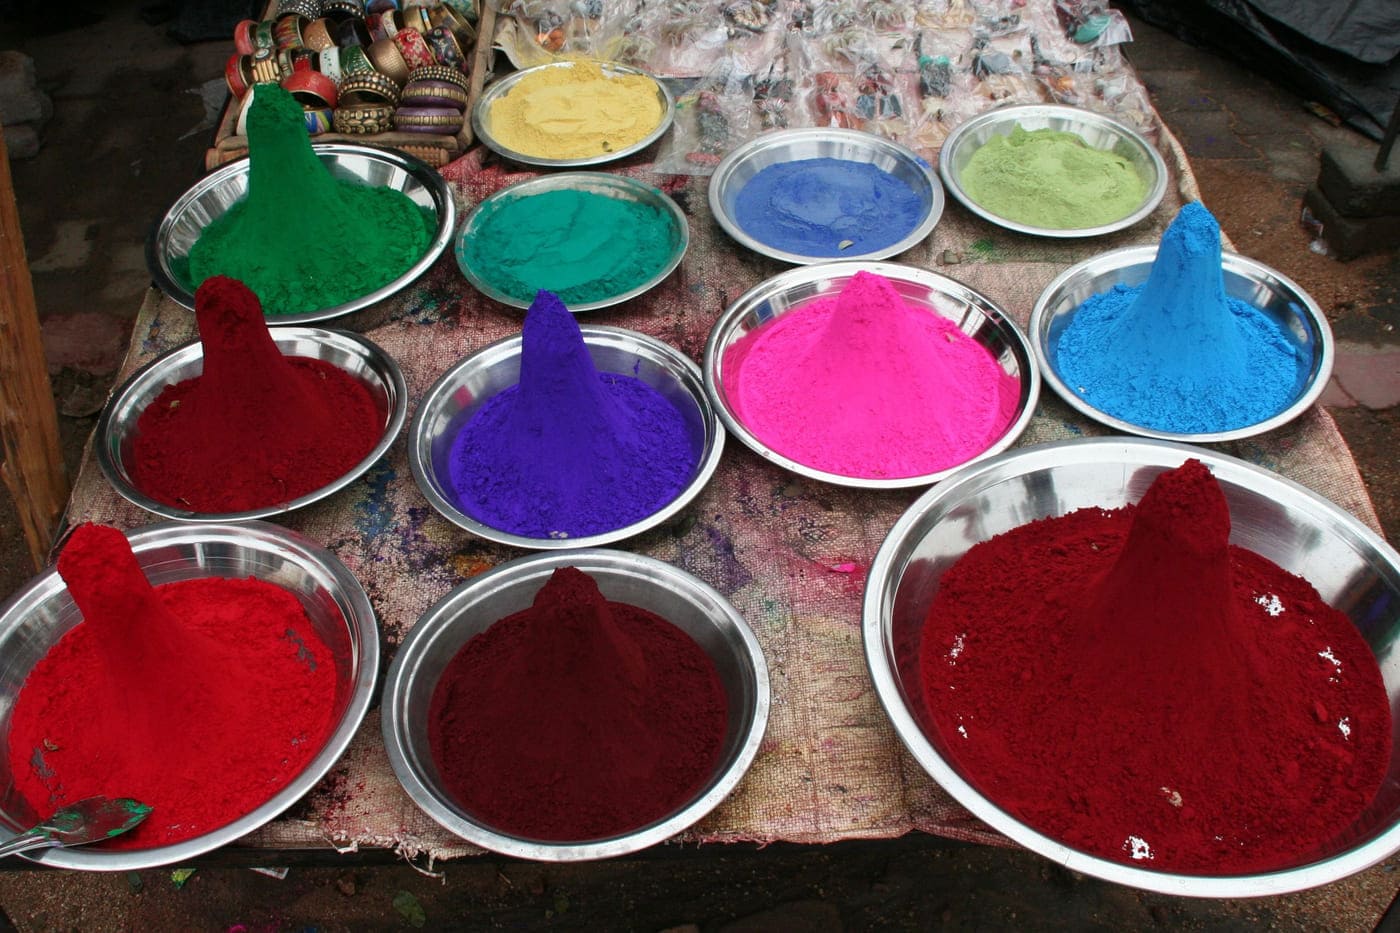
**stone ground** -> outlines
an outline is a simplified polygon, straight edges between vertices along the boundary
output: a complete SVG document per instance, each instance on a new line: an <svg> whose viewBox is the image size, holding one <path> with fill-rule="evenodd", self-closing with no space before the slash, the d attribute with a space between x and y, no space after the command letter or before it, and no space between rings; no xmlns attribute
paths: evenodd
<svg viewBox="0 0 1400 933"><path fill-rule="evenodd" d="M439 865L440 878L367 856L331 856L318 866L297 865L281 880L243 868L203 866L181 886L167 870L100 876L29 870L19 861L0 874L0 930L146 929L299 930L553 928L724 931L783 929L1000 929L1371 930L1400 888L1400 856L1323 888L1286 896L1236 901L1203 901L1149 894L1074 875L1025 850L954 845L917 835L900 840L827 846L717 847L679 853L664 850L611 862L561 868L483 858ZM0 25L0 49L17 49L35 58L41 87L55 103L38 156L12 165L68 466L75 467L111 384L147 283L143 240L158 214L199 175L223 93L221 73L230 42L179 45L140 18L143 0L50 6L49 27L76 13L83 24L50 34L13 22ZM1317 175L1319 149L1328 142L1374 146L1348 129L1331 126L1289 93L1211 53L1134 20L1136 40L1128 51L1159 109L1189 153L1206 202L1240 251L1284 272L1304 287L1327 313L1338 341L1336 372L1323 402L1340 422L1391 540L1400 534L1400 481L1395 458L1400 390L1400 259L1394 251L1343 263L1315 250L1315 235L1299 223L1302 194ZM32 574L8 500L0 502L0 596L14 591Z"/></svg>

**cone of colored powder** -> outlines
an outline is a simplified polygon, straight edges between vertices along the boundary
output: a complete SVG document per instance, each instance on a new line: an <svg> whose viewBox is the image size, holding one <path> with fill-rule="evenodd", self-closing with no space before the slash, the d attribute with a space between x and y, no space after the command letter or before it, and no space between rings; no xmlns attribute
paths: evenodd
<svg viewBox="0 0 1400 933"><path fill-rule="evenodd" d="M462 511L491 528L531 538L574 538L605 533L638 522L665 506L687 486L700 456L700 439L692 436L677 406L640 378L597 371L576 319L552 292L540 291L527 313L522 333L520 381L484 403L453 440L448 464L451 483Z"/></svg>
<svg viewBox="0 0 1400 933"><path fill-rule="evenodd" d="M959 465L984 452L1000 439L1013 419L1020 392L1019 382L1003 370L987 349L935 311L906 304L887 278L866 271L858 272L835 297L818 298L745 335L724 352L723 386L740 422L764 445L800 464L840 476L877 479L923 476Z"/></svg>
<svg viewBox="0 0 1400 933"><path fill-rule="evenodd" d="M1219 225L1199 201L1185 204L1163 235L1147 281L1141 286L1120 285L1087 299L1075 311L1055 343L1058 377L1089 404L1117 419L1157 431L1186 434L1224 432L1266 421L1292 404L1306 375L1308 360L1293 337L1263 310L1225 294Z"/></svg>
<svg viewBox="0 0 1400 933"><path fill-rule="evenodd" d="M131 464L132 483L143 493L162 502L198 512L225 513L259 509L298 498L338 480L373 450L383 429L384 417L365 385L331 363L307 357L284 357L273 339L256 296L238 281L217 275L205 281L196 292L196 312L203 352L201 375L164 388L138 418Z"/></svg>
<svg viewBox="0 0 1400 933"><path fill-rule="evenodd" d="M213 275L224 275L244 281L260 298L268 314L283 315L330 308L363 297L402 275L426 253L434 232L435 220L399 190L356 183L333 176L314 150L305 129L302 107L287 91L274 84L258 84L249 114L248 194L207 226L189 252L187 277L196 285Z"/></svg>

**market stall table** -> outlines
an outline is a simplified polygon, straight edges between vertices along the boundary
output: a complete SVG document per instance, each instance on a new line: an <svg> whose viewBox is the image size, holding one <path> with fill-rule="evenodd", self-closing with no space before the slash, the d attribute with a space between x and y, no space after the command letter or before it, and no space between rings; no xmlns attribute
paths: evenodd
<svg viewBox="0 0 1400 933"><path fill-rule="evenodd" d="M743 615L758 637L771 671L772 705L767 735L753 766L734 794L683 838L689 841L814 843L897 837L913 831L978 843L1009 844L951 800L901 746L874 693L861 646L861 608L866 572L887 531L922 490L871 491L833 486L795 476L731 442L708 488L677 518L621 545L678 566L716 587ZM277 520L332 549L364 586L378 614L385 658L390 658L418 617L459 583L522 552L471 536L432 509L412 480L403 436L384 459L342 493ZM1162 153L1170 176L1166 197L1148 220L1115 234L1084 240L1040 239L1004 231L951 204L928 239L892 260L939 271L989 296L1025 328L1035 299L1053 278L1073 263L1121 245L1154 244L1182 204L1200 197L1183 150L1147 103L1139 128ZM688 216L691 242L681 266L658 287L622 305L587 313L586 322L629 328L665 341L699 363L713 322L738 295L786 266L738 247L709 213L706 174L675 174L677 146L661 147L614 168L667 192ZM246 837L238 847L276 859L276 853L308 848L379 849L407 857L449 858L479 852L428 819L400 789L385 754L378 711L372 710L339 765L287 816ZM523 313L490 300L467 284L452 257L444 255L419 281L393 298L331 323L367 335L402 366L413 409L435 379L453 363L488 343L520 331ZM1313 489L1380 530L1356 465L1329 415L1318 407L1269 434L1213 448L1267 468ZM118 383L144 362L195 336L194 315L152 288L145 299ZM136 529L153 517L120 497L103 479L89 445L67 510L68 527L87 520ZM478 146L442 168L463 213L499 188L534 175ZM1018 446L1109 433L1046 392ZM1146 98L1125 62L1109 77ZM1033 81L1010 95L1041 99Z"/></svg>

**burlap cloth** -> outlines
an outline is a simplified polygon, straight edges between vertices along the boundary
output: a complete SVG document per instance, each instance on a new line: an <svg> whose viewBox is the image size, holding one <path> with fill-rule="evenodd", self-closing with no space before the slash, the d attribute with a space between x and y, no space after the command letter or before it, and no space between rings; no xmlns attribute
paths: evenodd
<svg viewBox="0 0 1400 933"><path fill-rule="evenodd" d="M737 791L684 837L690 841L829 842L843 839L893 837L915 830L984 843L1010 844L959 806L926 775L898 741L873 692L862 652L860 620L865 573L889 527L922 490L871 492L830 486L785 473L730 437L720 467L704 492L672 522L621 545L679 566L719 589L755 630L771 671L772 712L759 754ZM417 490L402 439L354 486L278 521L332 549L363 584L378 615L386 659L424 611L468 577L523 552L479 540L440 517ZM1157 120L1153 135L1172 173L1168 196L1151 220L1113 236L1082 242L1029 238L996 229L951 203L929 239L897 259L957 278L1002 306L1024 329L1036 296L1066 266L1110 248L1156 241L1181 204L1199 195L1181 147ZM402 791L387 763L377 707L367 717L342 761L296 808L243 841L256 847L390 847L406 856L451 857L478 852L428 819ZM784 267L731 243L709 214L704 176L655 176L638 163L625 170L666 190L688 214L692 243L680 268L653 292L616 308L586 315L586 321L635 329L675 345L699 363L710 328L727 305L745 290ZM450 249L420 281L394 298L332 324L368 335L400 363L409 386L410 412L436 377L468 353L520 329L523 313L489 302L465 283ZM1361 476L1331 418L1316 406L1293 423L1259 438L1215 447L1309 486L1379 531ZM154 356L194 337L193 315L152 289L141 308L122 378ZM153 518L112 491L97 468L89 443L70 505L68 525L89 520L135 529ZM465 210L504 184L526 177L487 162L479 148L443 169ZM1108 432L1082 418L1047 390L1020 446Z"/></svg>

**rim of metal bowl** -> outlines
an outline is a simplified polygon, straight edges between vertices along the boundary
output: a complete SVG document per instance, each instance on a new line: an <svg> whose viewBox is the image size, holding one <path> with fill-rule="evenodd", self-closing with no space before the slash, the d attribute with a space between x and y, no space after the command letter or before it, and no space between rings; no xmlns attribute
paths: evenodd
<svg viewBox="0 0 1400 933"><path fill-rule="evenodd" d="M748 772L765 734L771 701L768 668L761 648L746 621L725 597L708 584L678 567L645 555L609 549L592 548L552 554L536 554L510 560L462 584L425 612L410 630L386 674L382 705L382 730L390 764L398 780L414 803L443 828L485 849L510 856L546 862L578 862L626 855L665 841L695 824L726 798ZM709 608L708 616L724 618L737 634L755 681L755 700L748 729L734 759L700 795L675 813L659 821L618 836L595 841L562 843L527 840L500 833L455 811L423 782L405 750L406 685L429 647L482 589L538 576L542 583L555 569L567 566L589 571L649 568L653 576L644 579L685 595Z"/></svg>
<svg viewBox="0 0 1400 933"><path fill-rule="evenodd" d="M879 260L900 254L922 242L933 230L941 218L945 205L944 186L934 168L916 152L894 141L859 130L819 127L769 131L735 148L716 167L708 187L708 197L711 213L728 236L749 250L781 261L799 265L822 264L835 261ZM744 163L768 150L798 143L823 140L843 142L892 157L917 169L927 181L930 191L930 203L927 213L910 233L894 244L862 254L838 257L818 257L785 251L769 245L749 235L730 214L726 204L727 189L734 174Z"/></svg>
<svg viewBox="0 0 1400 933"><path fill-rule="evenodd" d="M202 344L196 339L171 349L133 372L113 394L104 408L95 429L97 462L103 475L121 496L141 508L170 520L182 522L241 522L281 515L334 495L358 479L389 450L402 428L407 416L407 384L401 368L383 349L363 335L345 331L306 327L271 328L272 339L280 345L307 341L330 346L340 346L358 351L386 381L390 403L383 432L375 446L365 457L334 482L284 503L231 513L209 513L187 510L156 500L137 489L122 466L115 432L124 418L139 418L141 412L129 411L134 396L172 367L203 356Z"/></svg>
<svg viewBox="0 0 1400 933"><path fill-rule="evenodd" d="M595 191L599 188L610 188L635 194L635 202L660 202L669 214L679 243L671 258L651 278L629 290L605 299L568 305L570 311L576 314L613 306L646 293L666 279L680 264L689 247L689 226L683 211L668 195L654 187L631 177L602 172L565 172L546 175L513 183L486 197L467 214L455 238L454 253L460 270L471 285L488 297L507 306L523 309L528 308L533 298L523 300L499 291L478 275L465 258L464 246L466 239L488 207L514 198L531 196L557 190Z"/></svg>
<svg viewBox="0 0 1400 933"><path fill-rule="evenodd" d="M1240 459L1195 446L1154 439L1101 437L1062 441L1019 449L979 463L920 497L897 520L872 560L862 607L862 634L866 662L879 699L899 738L927 774L973 815L1019 844L1071 870L1144 890L1181 896L1222 898L1251 897L1285 894L1329 883L1359 872L1400 850L1400 823L1390 828L1368 843L1322 862L1271 872L1212 877L1147 870L1093 856L1067 846L1022 823L964 780L935 748L903 702L884 634L892 576L904 568L895 566L895 553L923 517L957 501L966 490L979 488L984 478L1005 472L1008 464L1055 465L1071 454L1134 465L1176 467L1190 457L1200 460L1216 475L1257 490L1276 491L1275 499L1289 498L1342 524L1349 534L1382 553L1389 554L1392 564L1400 567L1400 556L1379 535L1329 500L1291 480Z"/></svg>
<svg viewBox="0 0 1400 933"><path fill-rule="evenodd" d="M1069 281L1087 269L1102 267L1105 271L1152 262L1159 248L1154 245L1123 247L1105 252L1069 267L1048 284L1034 303L1029 325L1030 338L1037 365L1045 381L1063 401L1090 419L1122 432L1155 439L1197 444L1239 440L1271 431L1295 419L1313 405L1326 389L1335 360L1334 340L1326 316L1310 295L1292 280L1267 265L1237 253L1222 250L1222 266L1226 271L1263 275L1276 280L1296 296L1296 302L1315 334L1321 352L1306 390L1283 410L1260 422L1231 430L1205 433L1178 433L1159 431L1117 418L1093 406L1069 388L1051 364L1043 333L1051 299Z"/></svg>
<svg viewBox="0 0 1400 933"><path fill-rule="evenodd" d="M836 485L868 489L910 488L938 483L955 472L1010 448L1022 434L1034 415L1042 380L1028 341L1013 319L989 298L957 280L918 267L882 262L844 260L818 265L806 265L784 271L754 286L734 301L718 319L707 340L703 367L707 395L727 430L759 456L801 476ZM1022 409L993 446L964 462L932 473L917 476L882 479L852 477L823 471L795 461L768 447L741 422L726 401L721 388L723 381L723 345L730 332L751 310L789 287L839 275L848 276L863 271L918 284L967 303L999 326L1009 335L1024 365L1020 381L1026 398Z"/></svg>
<svg viewBox="0 0 1400 933"><path fill-rule="evenodd" d="M297 325L327 320L361 310L393 295L418 279L439 257L450 241L456 224L455 203L447 181L425 162L403 152L347 143L313 143L312 148L324 162L329 157L352 155L399 168L414 177L430 194L437 217L436 231L424 255L398 278L359 298L328 308L286 315L267 314L265 318L270 326ZM245 156L228 163L200 179L180 196L151 228L145 248L148 269L158 288L175 302L188 309L194 310L194 293L176 278L164 254L164 246L176 218L195 200L234 177L247 175L250 157Z"/></svg>
<svg viewBox="0 0 1400 933"><path fill-rule="evenodd" d="M567 60L546 63L513 72L494 82L483 91L472 110L471 121L474 134L485 145L500 155L521 164L556 168L600 165L620 160L643 150L661 138L670 128L674 120L675 106L674 96L664 81L649 72L619 63L599 60L584 60L598 66L605 74L638 75L649 78L656 87L663 103L662 117L658 125L645 137L632 145L616 151L587 157L557 159L522 153L501 144L490 131L487 116L492 105L505 95L527 76L550 68L573 68L579 61Z"/></svg>
<svg viewBox="0 0 1400 933"><path fill-rule="evenodd" d="M944 142L940 150L938 171L949 193L972 213L1002 228L1030 235L1054 238L1088 238L1116 232L1135 225L1155 211L1165 194L1168 182L1168 171L1163 157L1139 132L1118 120L1100 113L1066 105L1048 104L1018 104L997 107L979 114L956 127ZM953 160L959 149L972 133L991 124L1014 124L1022 120L1061 118L1112 130L1146 154L1155 174L1145 200L1138 209L1118 221L1093 227L1060 229L1032 226L1003 217L984 208L968 195L955 176Z"/></svg>
<svg viewBox="0 0 1400 933"><path fill-rule="evenodd" d="M138 850L103 850L80 847L42 849L24 853L24 857L51 867L96 871L122 871L146 869L183 862L229 844L273 820L307 794L336 764L349 746L372 701L379 664L379 635L374 611L361 584L332 552L298 533L270 523L256 521L237 524L215 523L197 525L171 522L156 523L127 534L135 552L154 551L180 544L255 543L264 551L273 552L320 571L335 586L334 595L346 623L355 667L355 681L346 685L349 697L344 713L321 750L293 780L255 810L226 825L184 842ZM0 607L0 618L6 617L24 603L40 601L67 588L53 566L35 578ZM22 827L2 827L0 831L19 832ZM217 564L217 555L210 554L210 564Z"/></svg>
<svg viewBox="0 0 1400 933"><path fill-rule="evenodd" d="M431 438L426 436L428 416L437 406L441 398L454 392L460 374L484 358L519 356L523 335L518 333L483 346L449 368L434 382L417 406L409 431L409 465L416 484L431 506L451 522L477 536L496 543L535 550L556 550L598 547L627 539L664 523L692 502L709 482L719 464L726 438L722 423L709 400L699 368L681 352L663 341L635 331L603 325L581 325L584 341L638 348L679 368L692 383L699 417L714 444L697 464L694 478L667 505L637 522L607 532L576 538L532 538L498 529L473 518L437 491L428 450Z"/></svg>

